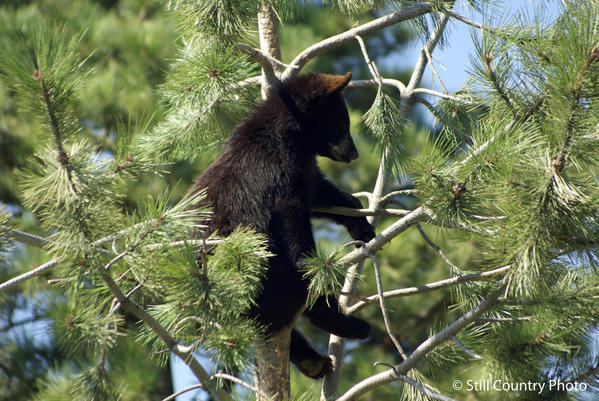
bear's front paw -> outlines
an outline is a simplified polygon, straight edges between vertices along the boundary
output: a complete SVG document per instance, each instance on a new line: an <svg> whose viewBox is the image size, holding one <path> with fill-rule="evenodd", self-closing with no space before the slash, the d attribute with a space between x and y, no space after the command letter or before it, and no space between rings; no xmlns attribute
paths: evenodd
<svg viewBox="0 0 599 401"><path fill-rule="evenodd" d="M350 230L350 234L353 239L358 241L362 241L366 243L373 239L376 235L375 231L373 226L366 221L359 225L354 227Z"/></svg>

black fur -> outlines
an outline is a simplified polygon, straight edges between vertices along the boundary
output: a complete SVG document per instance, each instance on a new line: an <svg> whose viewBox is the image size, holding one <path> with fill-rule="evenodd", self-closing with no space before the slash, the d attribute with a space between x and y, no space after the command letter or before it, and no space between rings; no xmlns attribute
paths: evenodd
<svg viewBox="0 0 599 401"><path fill-rule="evenodd" d="M305 256L315 250L310 217L325 217L344 225L355 240L370 241L375 235L374 230L365 218L351 217L310 212L311 207L343 206L360 209L361 203L350 194L341 190L324 178L316 163L316 154L347 163L359 156L349 133L349 117L341 92L352 76L348 73L344 76L316 74L303 75L279 85L274 93L234 130L221 155L197 180L193 190L206 189L207 197L213 208L213 217L209 224L208 232L218 231L219 235L226 236L241 224L268 236L270 251L276 255L271 257L261 293L251 314L272 333L294 324L299 314L304 311L307 294L307 283L301 270ZM335 300L321 298L305 313L314 325L339 336L364 339L368 336L370 327L365 321L340 314ZM324 376L330 368L330 359L316 352L299 332L293 329L291 345L291 359L305 375L316 378Z"/></svg>

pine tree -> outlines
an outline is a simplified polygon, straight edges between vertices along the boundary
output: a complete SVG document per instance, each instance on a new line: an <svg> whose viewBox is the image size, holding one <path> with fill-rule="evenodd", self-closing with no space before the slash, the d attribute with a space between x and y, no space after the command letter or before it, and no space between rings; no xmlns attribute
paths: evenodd
<svg viewBox="0 0 599 401"><path fill-rule="evenodd" d="M329 212L368 216L380 235L357 249L336 243L329 249L322 247L305 265L312 282L309 298L333 292L346 313L363 313L376 323L371 343L349 351L344 340L331 335L328 348L335 367L323 380L321 399L352 400L371 391L380 399L401 391L401 399L572 400L594 395L599 385L596 349L599 287L596 265L599 193L597 179L599 65L599 6L593 1L562 1L555 22L520 17L503 23L493 2L466 1L481 13L484 25L461 16L454 2L369 2L345 0L319 6L344 15L356 25L291 55L282 53L279 36L306 6L295 2L202 1L172 0L166 5L179 22L180 48L159 91L164 106L153 117L130 117L124 100L98 113L89 97L105 68L89 69L102 54L85 48L98 25L85 32L58 21L43 20L28 8L3 13L0 70L6 98L13 99L28 127L39 133L34 152L26 157L11 199L21 198L23 210L39 219L42 237L17 230L28 221L3 210L0 219L3 271L11 271L15 242L41 247L47 256L46 262L25 273L3 277L0 292L12 301L38 277L46 277L61 294L46 301L56 345L55 365L37 386L34 399L136 399L126 372L144 367L118 358L121 349L150 349L155 366L164 366L170 354L184 361L213 400L238 398L223 389L224 380L249 388L258 399L315 398L307 389L289 390L289 375L271 376L252 385L226 373L210 373L195 355L199 348L227 372L252 371L253 357L261 378L267 365L287 371L285 332L270 338L245 315L259 289L269 253L263 237L242 226L229 237L194 240L209 212L201 194L187 199L177 188L144 199L128 198L132 182L148 182L148 176L168 174L174 161L189 166L224 141L229 130L276 82L300 73L317 56L351 44L361 51L360 67L371 76L351 83L348 92L365 91L373 96L361 119L365 146L371 143L377 171L372 191L356 188L367 204L363 210L334 209ZM470 81L454 94L422 87L426 66L443 88L432 54L439 45L451 45L448 22L471 24L476 49ZM425 43L407 80L381 68L366 35L409 22ZM423 103L441 127L429 135L411 126L413 104ZM406 279L401 260L413 255L424 258ZM405 309L421 319L407 323L397 322L397 316L409 316ZM43 373L18 378L21 385Z"/></svg>

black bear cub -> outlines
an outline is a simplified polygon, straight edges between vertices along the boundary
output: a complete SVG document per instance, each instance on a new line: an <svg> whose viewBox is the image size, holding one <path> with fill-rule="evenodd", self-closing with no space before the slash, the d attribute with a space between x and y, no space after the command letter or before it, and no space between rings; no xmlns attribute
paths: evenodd
<svg viewBox="0 0 599 401"><path fill-rule="evenodd" d="M360 319L342 314L335 299L322 297L310 309L306 309L307 285L302 269L305 256L314 252L315 244L310 221L310 217L325 217L345 226L353 239L367 242L375 236L374 228L363 218L310 212L313 207L341 206L360 209L361 205L356 198L326 180L317 166L316 155L322 155L337 161L349 162L357 158L358 154L349 132L349 118L342 91L351 78L351 72L343 76L312 74L298 76L279 84L265 101L234 130L221 155L196 181L194 190L206 189L207 197L213 208L213 217L207 230L226 237L239 225L249 227L268 236L270 250L275 256L270 258L262 290L251 313L271 333L294 324L298 316L303 312L315 326L342 337L361 339L368 337L370 328L368 323ZM303 336L295 328L291 335L290 360L306 375L315 379L324 376L330 368L330 359L314 350Z"/></svg>

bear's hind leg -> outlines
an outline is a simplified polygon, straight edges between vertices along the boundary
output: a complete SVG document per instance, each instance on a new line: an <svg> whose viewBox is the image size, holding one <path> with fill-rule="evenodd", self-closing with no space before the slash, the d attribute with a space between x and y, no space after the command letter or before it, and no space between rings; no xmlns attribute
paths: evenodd
<svg viewBox="0 0 599 401"><path fill-rule="evenodd" d="M309 318L312 324L328 332L344 338L360 339L364 339L368 337L370 332L370 325L364 320L351 316L345 315L339 311L337 300L333 297L327 297L323 296L318 298L312 307L304 312Z"/></svg>
<svg viewBox="0 0 599 401"><path fill-rule="evenodd" d="M290 354L290 359L303 374L311 378L316 379L323 377L331 370L331 361L329 357L321 354L314 349L298 330L294 328L291 333Z"/></svg>

